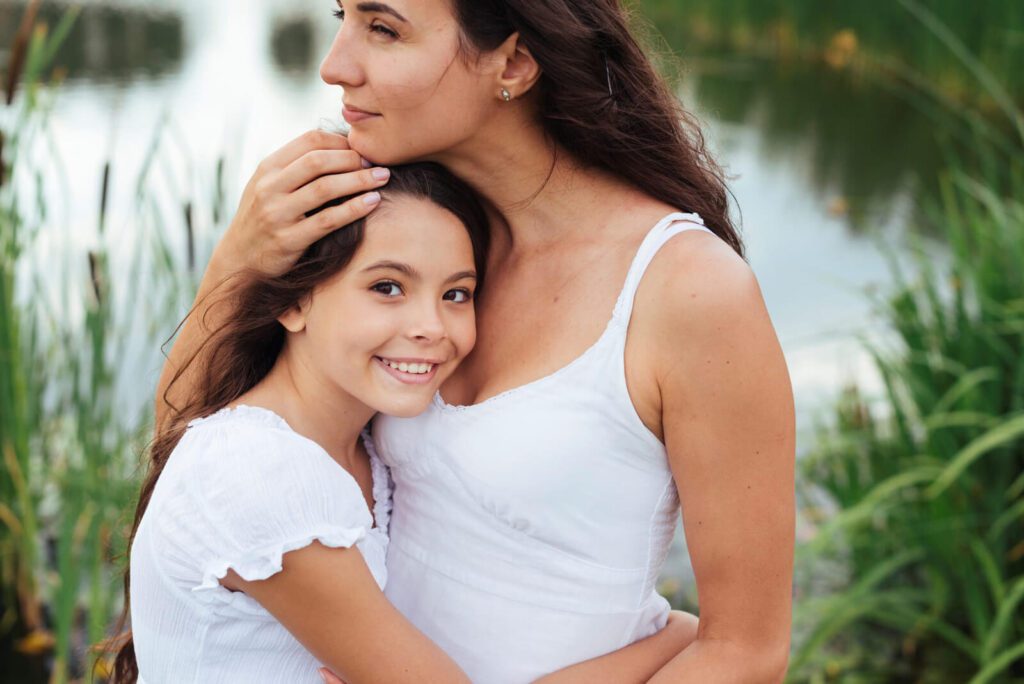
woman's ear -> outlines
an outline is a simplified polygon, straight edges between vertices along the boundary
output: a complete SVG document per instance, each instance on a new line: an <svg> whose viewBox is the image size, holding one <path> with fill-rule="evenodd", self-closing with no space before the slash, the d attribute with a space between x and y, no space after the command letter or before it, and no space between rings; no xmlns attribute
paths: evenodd
<svg viewBox="0 0 1024 684"><path fill-rule="evenodd" d="M306 297L304 300L294 305L277 319L282 326L289 332L296 333L303 331L306 325L306 317L309 306L309 297Z"/></svg>
<svg viewBox="0 0 1024 684"><path fill-rule="evenodd" d="M542 71L529 49L520 39L519 32L511 34L495 52L505 61L499 77L499 88L508 93L511 99L519 98L527 94L540 78Z"/></svg>

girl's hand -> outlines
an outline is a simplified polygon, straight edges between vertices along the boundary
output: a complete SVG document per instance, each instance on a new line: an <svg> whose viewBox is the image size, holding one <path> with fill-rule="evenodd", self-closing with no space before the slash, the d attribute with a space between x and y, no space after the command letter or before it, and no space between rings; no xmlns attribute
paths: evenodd
<svg viewBox="0 0 1024 684"><path fill-rule="evenodd" d="M251 269L266 275L279 275L287 271L310 245L325 235L370 213L380 202L380 194L372 191L387 183L391 173L385 168L368 168L359 154L349 148L347 138L343 135L316 130L308 132L289 143L268 157L259 165L244 191L235 217L213 255L221 273L233 273ZM354 195L349 201L306 216L330 201Z"/></svg>

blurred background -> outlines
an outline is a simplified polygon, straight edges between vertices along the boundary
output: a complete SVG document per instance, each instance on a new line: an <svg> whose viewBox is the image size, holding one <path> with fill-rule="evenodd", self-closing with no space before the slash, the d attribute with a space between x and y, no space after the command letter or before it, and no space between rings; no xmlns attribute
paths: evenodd
<svg viewBox="0 0 1024 684"><path fill-rule="evenodd" d="M629 6L683 104L700 116L717 157L726 166L749 253L789 363L798 407L798 547L791 682L1024 682L1024 114L1024 5L1018 0L638 0ZM229 221L242 189L260 159L303 131L340 120L340 92L319 82L318 65L336 29L330 0L108 0L73 4L0 0L0 479L0 683L103 679L107 662L92 646L111 634L121 606L120 576L163 345L186 312L211 249ZM696 593L680 533L660 586L675 605L697 611Z"/></svg>

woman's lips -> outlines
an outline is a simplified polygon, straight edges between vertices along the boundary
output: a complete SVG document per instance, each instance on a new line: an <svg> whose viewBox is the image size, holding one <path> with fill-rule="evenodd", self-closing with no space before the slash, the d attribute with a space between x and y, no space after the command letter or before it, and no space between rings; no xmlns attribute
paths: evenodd
<svg viewBox="0 0 1024 684"><path fill-rule="evenodd" d="M346 122L352 125L381 116L376 114L345 105L342 110L342 115Z"/></svg>

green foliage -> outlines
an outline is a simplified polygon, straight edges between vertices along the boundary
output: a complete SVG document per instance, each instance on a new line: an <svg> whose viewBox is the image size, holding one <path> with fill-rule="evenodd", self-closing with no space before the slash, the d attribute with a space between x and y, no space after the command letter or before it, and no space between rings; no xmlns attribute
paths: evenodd
<svg viewBox="0 0 1024 684"><path fill-rule="evenodd" d="M3 170L0 174L0 457L0 656L4 681L71 681L105 664L95 646L110 634L121 605L121 577L126 538L137 494L140 457L150 431L149 390L124 392L135 361L152 367L162 337L195 283L192 203L180 200L179 189L159 186L158 170L166 126L159 128L136 184L132 252L127 260L115 249L123 242L107 233L111 164L107 161L99 194L98 228L94 236L83 237L80 220L72 227L60 225L48 203L63 195L55 180L60 155L49 136L48 119L56 93L51 63L76 18L74 9L65 14L51 35L45 25L26 21L21 59L12 57L10 65L24 64L9 105L0 110ZM214 225L224 216L223 161L218 165L213 202ZM40 234L67 246L60 256L41 257L35 247ZM186 257L178 259L167 231L180 225L190 247ZM71 228L79 232L75 240L69 240Z"/></svg>
<svg viewBox="0 0 1024 684"><path fill-rule="evenodd" d="M975 128L972 162L953 162L941 177L942 201L931 214L950 250L948 257L935 258L925 244L918 244L910 264L892 260L897 285L878 305L893 334L890 343L870 346L886 391L880 401L867 398L854 386L846 391L837 408L835 425L823 430L811 456L803 463L803 482L811 498L823 491L834 513L817 529L815 538L800 549L800 560L814 568L830 558L846 573L837 590L800 602L797 612L799 640L791 662L791 680L802 681L1009 682L1024 677L1024 259L1024 130L1011 146L993 144L1000 134ZM936 37L960 51L964 46L937 28ZM1018 110L1007 112L1013 129L1022 118Z"/></svg>

